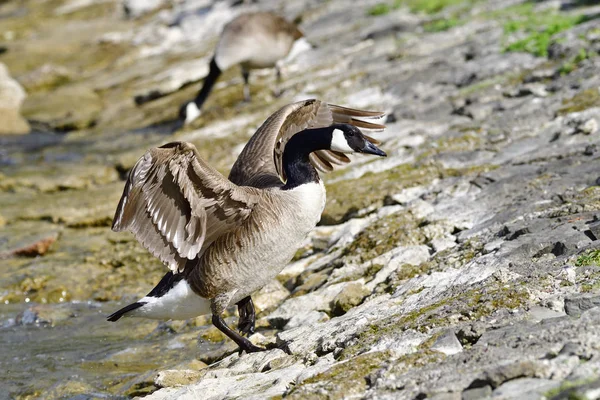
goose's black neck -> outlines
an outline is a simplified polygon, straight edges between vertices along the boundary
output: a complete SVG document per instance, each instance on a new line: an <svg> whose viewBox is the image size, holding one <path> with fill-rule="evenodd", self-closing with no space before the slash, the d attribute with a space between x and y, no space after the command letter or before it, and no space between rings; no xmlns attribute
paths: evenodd
<svg viewBox="0 0 600 400"><path fill-rule="evenodd" d="M206 100L212 88L216 82L221 73L220 69L216 63L214 56L209 65L209 73L204 80L204 83L202 88L199 92L194 101L200 110L202 106Z"/></svg>
<svg viewBox="0 0 600 400"><path fill-rule="evenodd" d="M283 169L287 178L286 184L281 188L284 190L289 190L306 183L315 182L319 182L319 176L314 166L310 163L309 158L310 153L319 150L329 149L331 145L332 131L333 127L325 127L327 128L308 129L295 134L288 142L285 147L283 157Z"/></svg>

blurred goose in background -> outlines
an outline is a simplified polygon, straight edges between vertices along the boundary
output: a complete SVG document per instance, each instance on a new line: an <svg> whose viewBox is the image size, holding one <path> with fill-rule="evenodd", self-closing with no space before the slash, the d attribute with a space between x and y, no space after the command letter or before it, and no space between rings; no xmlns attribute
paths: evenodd
<svg viewBox="0 0 600 400"><path fill-rule="evenodd" d="M281 79L280 63L287 59L291 59L301 52L311 47L304 37L302 32L294 24L271 12L255 12L241 15L229 22L224 28L209 66L209 74L205 77L203 86L193 101L184 104L180 110L180 117L187 125L201 115L201 108L218 78L222 72L235 65L240 64L244 81L244 97L245 101L250 101L249 76L250 70L255 69L275 67L277 76L278 93Z"/></svg>
<svg viewBox="0 0 600 400"><path fill-rule="evenodd" d="M267 119L248 142L235 163L227 179L204 161L191 143L175 142L149 150L131 170L111 228L115 231L130 230L144 247L166 264L170 270L147 296L109 316L108 321L116 321L124 315L160 319L185 319L212 313L212 323L247 352L263 350L250 342L243 334L252 334L255 328L255 311L250 295L274 278L292 258L303 241L319 220L325 204L325 189L317 171L331 171L336 166L351 162L346 153L361 153L385 156L372 138L363 134L359 128L382 130L382 113L352 109L328 104L317 100L306 100L285 106ZM237 303L240 317L238 325L241 334L227 326L222 317L223 310Z"/></svg>

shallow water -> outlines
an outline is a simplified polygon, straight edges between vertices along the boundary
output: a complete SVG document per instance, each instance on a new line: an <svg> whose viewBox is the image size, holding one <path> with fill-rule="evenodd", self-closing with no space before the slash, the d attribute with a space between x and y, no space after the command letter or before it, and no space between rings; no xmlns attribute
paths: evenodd
<svg viewBox="0 0 600 400"><path fill-rule="evenodd" d="M44 305L46 315L59 315L59 320L54 327L42 321L35 322L34 310L40 305L23 303L0 306L0 345L2 352L0 359L0 367L3 371L0 398L33 397L51 398L74 394L72 387L77 385L81 388L74 391L88 395L118 397L137 394L141 388L149 385L156 370L175 366L215 347L215 344L204 342L199 344L190 334L183 339L160 324L132 319L125 319L114 323L106 322L106 315L119 308L122 304L89 302L71 302L73 303ZM138 375L149 377L139 381Z"/></svg>
<svg viewBox="0 0 600 400"><path fill-rule="evenodd" d="M166 270L136 243L131 235L112 233L105 220L109 221L124 183L115 169L114 155L130 151L137 157L140 147L169 140L164 134L168 127L162 126L131 132L107 132L102 135L66 135L44 132L0 139L0 183L5 185L0 193L0 213L8 222L0 227L0 253L9 252L56 233L57 239L48 252L35 258L9 257L0 258L0 368L0 399L7 398L127 398L156 390L152 383L157 371L191 362L221 345L198 339L205 326L197 326L194 322L173 324L147 320L123 319L116 323L106 322L106 316L149 291ZM104 191L111 192L109 200L93 196ZM92 209L82 217L76 213ZM101 225L96 224L93 218L99 218ZM91 215L91 225L85 224Z"/></svg>

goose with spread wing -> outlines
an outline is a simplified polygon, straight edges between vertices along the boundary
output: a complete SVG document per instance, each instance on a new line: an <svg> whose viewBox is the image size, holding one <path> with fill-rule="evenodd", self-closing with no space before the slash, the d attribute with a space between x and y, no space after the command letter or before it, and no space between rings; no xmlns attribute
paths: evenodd
<svg viewBox="0 0 600 400"><path fill-rule="evenodd" d="M263 350L242 335L255 332L255 310L250 296L276 276L291 259L308 234L318 223L325 204L325 189L317 171L326 172L349 162L348 153L361 153L385 156L372 138L363 134L359 128L381 130L385 127L379 123L383 113L358 110L328 104L317 100L307 100L287 105L269 117L251 138L237 159L227 179L204 161L191 143L174 142L150 150L132 167L114 218L112 229L116 231L130 230L143 246L171 269L148 295L109 316L108 321L115 321L124 316L164 319L185 319L212 313L212 323L247 352ZM222 317L223 310L236 303L240 316L238 327L241 334L227 326Z"/></svg>

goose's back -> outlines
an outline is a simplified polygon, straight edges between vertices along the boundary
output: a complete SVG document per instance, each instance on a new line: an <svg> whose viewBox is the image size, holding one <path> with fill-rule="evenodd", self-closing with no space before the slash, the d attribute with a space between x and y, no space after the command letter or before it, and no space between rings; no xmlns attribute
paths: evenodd
<svg viewBox="0 0 600 400"><path fill-rule="evenodd" d="M277 61L284 58L289 52L294 42L303 35L295 25L274 14L266 12L258 12L241 15L226 25L220 38L215 54L217 65L223 70L240 63L247 68L264 68L273 67Z"/></svg>

